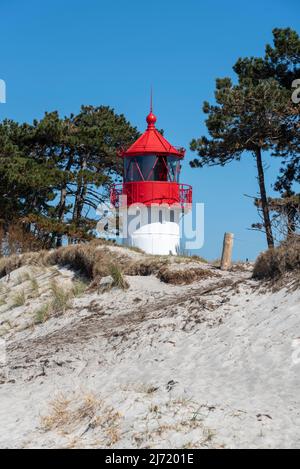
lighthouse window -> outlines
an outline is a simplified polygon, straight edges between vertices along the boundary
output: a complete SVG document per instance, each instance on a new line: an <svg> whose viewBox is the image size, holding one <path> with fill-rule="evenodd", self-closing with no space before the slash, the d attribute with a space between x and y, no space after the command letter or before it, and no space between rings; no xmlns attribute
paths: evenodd
<svg viewBox="0 0 300 469"><path fill-rule="evenodd" d="M180 166L180 161L177 157L173 156L168 156L168 180L174 182L179 182Z"/></svg>
<svg viewBox="0 0 300 469"><path fill-rule="evenodd" d="M150 181L160 181L179 182L180 164L180 160L175 156L170 156L156 155L146 155L130 157L126 157L124 160L124 181L127 182Z"/></svg>
<svg viewBox="0 0 300 469"><path fill-rule="evenodd" d="M153 176L151 180L160 181L167 181L168 179L168 170L165 156L158 156L157 159L153 172Z"/></svg>
<svg viewBox="0 0 300 469"><path fill-rule="evenodd" d="M137 157L137 159L141 172L143 175L145 181L150 180L155 180L153 176L153 173L155 169L156 163L156 155L145 155Z"/></svg>
<svg viewBox="0 0 300 469"><path fill-rule="evenodd" d="M127 182L131 182L142 181L143 179L143 175L142 177L141 171L137 163L137 161L135 157L131 157L129 158L125 158L124 161L124 181Z"/></svg>

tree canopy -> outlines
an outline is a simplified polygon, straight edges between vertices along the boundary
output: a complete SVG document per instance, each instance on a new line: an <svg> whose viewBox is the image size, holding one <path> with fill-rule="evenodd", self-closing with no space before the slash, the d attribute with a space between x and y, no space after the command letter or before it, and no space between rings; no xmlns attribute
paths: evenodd
<svg viewBox="0 0 300 469"><path fill-rule="evenodd" d="M191 150L198 152L198 157L191 162L191 167L199 167L217 165L224 165L234 160L240 160L243 154L248 153L254 155L257 167L260 197L260 205L263 215L263 224L269 248L274 245L274 240L271 223L269 202L266 191L263 164L263 153L268 152L273 156L281 156L285 161L275 187L280 191L283 187L291 189L292 184L299 179L299 107L291 100L293 79L299 77L300 39L297 33L288 28L286 29L273 29L273 46L267 45L265 51L265 56L261 58L252 57L238 59L233 69L237 75L237 83L233 84L230 78L216 79L215 104L203 103L203 112L207 115L206 124L208 135L191 141Z"/></svg>
<svg viewBox="0 0 300 469"><path fill-rule="evenodd" d="M62 244L62 238L65 234L71 242L91 238L95 224L95 210L100 202L106 199L111 185L117 178L121 171L121 163L116 156L118 148L129 145L139 136L137 129L130 124L123 115L116 114L112 108L105 106L82 106L79 114L61 118L56 111L45 114L41 120L34 120L32 124L20 124L11 120L5 120L0 123L0 218L3 232L8 233L12 226L21 225L24 231L39 240L42 248Z"/></svg>

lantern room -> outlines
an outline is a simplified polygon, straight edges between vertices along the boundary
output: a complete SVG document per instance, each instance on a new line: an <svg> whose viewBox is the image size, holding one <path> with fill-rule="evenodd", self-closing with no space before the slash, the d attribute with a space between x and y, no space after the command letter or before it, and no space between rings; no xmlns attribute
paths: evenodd
<svg viewBox="0 0 300 469"><path fill-rule="evenodd" d="M155 127L156 117L151 110L146 119L148 125L146 131L126 150L119 153L119 155L123 160L123 184L117 184L112 188L111 199L113 205L119 206L120 195L127 196L127 206L134 204L140 203L147 205L157 204L180 205L190 204L192 200L191 186L180 184L179 179L181 167L181 162L184 157L185 151L183 148L177 148L171 145Z"/></svg>

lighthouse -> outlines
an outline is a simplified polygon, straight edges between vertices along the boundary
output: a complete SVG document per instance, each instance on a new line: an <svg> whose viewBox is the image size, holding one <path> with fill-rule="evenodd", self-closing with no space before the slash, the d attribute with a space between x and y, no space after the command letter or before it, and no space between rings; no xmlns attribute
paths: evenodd
<svg viewBox="0 0 300 469"><path fill-rule="evenodd" d="M152 101L150 111L146 118L147 128L145 132L127 149L120 151L118 156L123 159L123 183L114 185L111 191L111 203L119 212L119 216L125 235L123 234L127 245L142 249L145 253L160 255L178 255L180 246L180 219L191 208L192 198L192 186L179 182L182 161L186 150L171 145L155 127L157 119L152 110Z"/></svg>

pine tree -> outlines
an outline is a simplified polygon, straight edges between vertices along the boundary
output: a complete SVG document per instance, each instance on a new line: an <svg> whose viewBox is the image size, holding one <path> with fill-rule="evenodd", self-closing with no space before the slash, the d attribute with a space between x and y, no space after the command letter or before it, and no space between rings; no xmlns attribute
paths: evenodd
<svg viewBox="0 0 300 469"><path fill-rule="evenodd" d="M4 120L0 125L0 228L4 236L12 232L11 227L18 225L26 232L40 241L42 247L58 246L62 244L62 239L65 234L70 240L83 240L92 238L96 223L93 216L89 216L89 211L96 208L99 203L107 198L111 184L123 170L120 160L116 158L117 149L121 146L130 145L139 135L136 128L132 127L123 115L117 115L112 108L104 106L97 107L83 106L79 114L61 118L56 111L47 114L40 120L34 120L32 124L19 124L11 120Z"/></svg>
<svg viewBox="0 0 300 469"><path fill-rule="evenodd" d="M267 45L264 58L255 57L239 59L233 68L237 75L238 83L234 86L229 78L220 79L216 80L215 105L204 102L203 110L208 116L206 123L210 139L204 136L191 142L191 149L198 152L198 157L191 162L191 167L200 167L206 165L224 165L234 160L240 160L243 154L248 153L253 155L256 162L260 195L260 203L263 216L263 224L268 246L273 248L274 242L272 230L268 198L266 191L263 164L263 152L271 152L273 156L289 156L290 162L296 175L299 158L292 158L292 150L298 155L298 135L295 123L298 117L291 99L291 80L297 75L299 68L299 39L297 33L289 29L284 30L276 29L272 32L274 36L274 47ZM283 170L283 177L287 177L287 173Z"/></svg>
<svg viewBox="0 0 300 469"><path fill-rule="evenodd" d="M293 84L295 80L300 78L300 38L297 32L289 28L275 28L273 31L273 46L268 44L265 49L265 55L262 59L254 57L239 59L235 65L234 70L238 75L240 81L250 81L255 84L262 80L274 79L287 93L290 98L288 101L282 117L284 124L284 130L272 150L273 156L277 156L283 158L283 163L277 183L274 188L283 194L290 190L290 186L295 182L300 183L300 107L298 103L293 102L292 97L294 91Z"/></svg>

